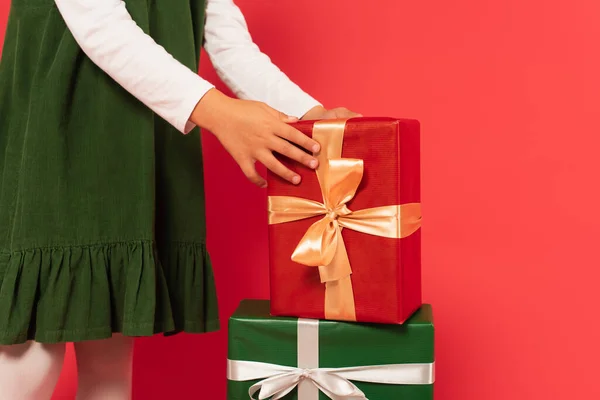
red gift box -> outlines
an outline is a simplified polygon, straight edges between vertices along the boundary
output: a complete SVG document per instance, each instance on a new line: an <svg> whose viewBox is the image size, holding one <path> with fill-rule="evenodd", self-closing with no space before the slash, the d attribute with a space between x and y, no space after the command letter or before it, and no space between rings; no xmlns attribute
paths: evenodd
<svg viewBox="0 0 600 400"><path fill-rule="evenodd" d="M268 174L271 311L274 316L291 316L305 318L343 320L382 323L402 323L421 306L420 216L420 142L418 121L387 118L356 118L345 121L304 121L294 124L296 128L320 142L322 148L317 157L320 161L318 172L283 157L279 158L285 165L302 176L300 185L293 185L273 174Z"/></svg>

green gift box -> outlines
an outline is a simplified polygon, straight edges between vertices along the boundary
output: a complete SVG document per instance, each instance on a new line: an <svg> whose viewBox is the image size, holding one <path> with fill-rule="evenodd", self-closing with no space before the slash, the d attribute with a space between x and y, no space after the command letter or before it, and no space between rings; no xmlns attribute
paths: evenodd
<svg viewBox="0 0 600 400"><path fill-rule="evenodd" d="M433 400L434 372L434 330L431 305L424 305L402 325L390 325L324 321L283 317L272 317L269 313L269 302L265 300L244 300L229 321L228 400L264 399L305 400L396 400Z"/></svg>

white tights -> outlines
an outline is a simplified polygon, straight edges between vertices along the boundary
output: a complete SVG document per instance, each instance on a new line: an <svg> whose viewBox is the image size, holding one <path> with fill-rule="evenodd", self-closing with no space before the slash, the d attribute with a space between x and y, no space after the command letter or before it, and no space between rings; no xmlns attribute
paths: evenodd
<svg viewBox="0 0 600 400"><path fill-rule="evenodd" d="M133 353L133 339L119 335L114 335L111 339L74 343L78 372L78 383L77 400L131 400L132 359ZM30 342L24 344L8 346L0 346L0 400L47 400L51 398L62 368L65 352L65 344L55 344L49 345Z"/></svg>

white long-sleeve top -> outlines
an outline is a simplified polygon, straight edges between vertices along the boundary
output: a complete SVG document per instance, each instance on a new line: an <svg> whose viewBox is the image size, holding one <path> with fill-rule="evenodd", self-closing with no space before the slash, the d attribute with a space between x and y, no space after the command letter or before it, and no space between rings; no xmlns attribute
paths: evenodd
<svg viewBox="0 0 600 400"><path fill-rule="evenodd" d="M183 133L189 132L195 125L188 120L193 110L202 97L214 86L180 63L140 28L133 20L122 0L54 0L74 38L88 57L118 83L147 106ZM204 47L221 79L239 98L261 101L288 115L300 117L319 103L290 80L259 48L253 41L242 13L232 0L207 0Z"/></svg>

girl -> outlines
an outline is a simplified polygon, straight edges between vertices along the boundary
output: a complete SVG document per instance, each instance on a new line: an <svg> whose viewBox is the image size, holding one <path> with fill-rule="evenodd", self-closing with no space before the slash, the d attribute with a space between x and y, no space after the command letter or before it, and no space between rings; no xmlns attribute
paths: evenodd
<svg viewBox="0 0 600 400"><path fill-rule="evenodd" d="M288 125L298 118L313 119L356 116L345 108L327 110L290 80L253 44L240 10L229 0L108 0L13 0L0 67L0 346L0 400L49 399L60 372L66 342L75 342L79 375L78 399L130 399L132 336L214 331L219 327L215 289L205 244L203 179L199 127L212 131L251 181L263 188L267 183L254 169L257 161L295 185L301 180L273 157L274 150L314 169L317 161L310 155L319 145ZM227 97L195 73L201 45L205 48L221 78L242 100Z"/></svg>

